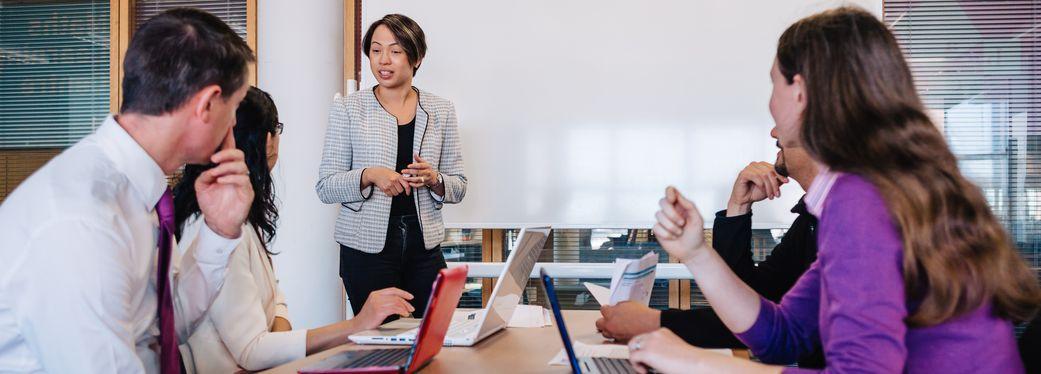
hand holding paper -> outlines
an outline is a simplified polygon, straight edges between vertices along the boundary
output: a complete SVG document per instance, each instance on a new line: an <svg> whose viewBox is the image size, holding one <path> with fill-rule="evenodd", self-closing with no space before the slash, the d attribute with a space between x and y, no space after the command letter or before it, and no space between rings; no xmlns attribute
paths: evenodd
<svg viewBox="0 0 1041 374"><path fill-rule="evenodd" d="M648 305L655 278L658 256L653 252L649 252L638 260L626 259L617 259L615 270L612 276L610 289L594 284L586 282L584 284L600 305L613 305L625 301L632 301Z"/></svg>
<svg viewBox="0 0 1041 374"><path fill-rule="evenodd" d="M605 287L595 284L588 282L584 282L585 287L588 289L596 301L601 305L610 305L611 295L611 290Z"/></svg>

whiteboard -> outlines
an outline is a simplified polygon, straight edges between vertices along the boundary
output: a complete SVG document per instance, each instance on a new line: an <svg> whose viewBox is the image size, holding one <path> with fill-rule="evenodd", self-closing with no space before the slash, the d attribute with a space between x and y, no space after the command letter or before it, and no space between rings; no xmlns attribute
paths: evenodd
<svg viewBox="0 0 1041 374"><path fill-rule="evenodd" d="M773 125L767 106L771 89L769 74L779 36L789 24L809 14L841 4L855 4L881 16L881 0L850 1L638 1L568 0L492 1L486 0L362 1L362 30L387 13L404 13L418 22L427 35L428 53L416 77L415 86L453 101L458 113L468 187L463 203L445 206L443 213L447 227L504 228L549 224L561 228L649 228L666 185L674 185L696 202L709 226L714 212L725 207L736 174L751 161L774 161L777 149L768 134ZM755 228L786 228L795 217L789 210L804 192L794 182L783 188L781 199L754 204ZM361 88L375 85L367 60L362 53Z"/></svg>

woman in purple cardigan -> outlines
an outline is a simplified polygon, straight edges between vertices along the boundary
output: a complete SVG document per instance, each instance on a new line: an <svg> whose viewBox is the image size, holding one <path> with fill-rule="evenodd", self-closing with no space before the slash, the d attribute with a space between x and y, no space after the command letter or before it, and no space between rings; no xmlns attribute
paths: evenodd
<svg viewBox="0 0 1041 374"><path fill-rule="evenodd" d="M810 350L819 336L826 357L826 371L888 373L908 372L977 373L1014 373L1024 371L1016 349L1013 322L1031 317L1041 301L1041 289L1033 272L1023 263L1006 232L992 214L980 190L962 175L943 137L924 112L910 73L893 34L871 14L856 8L839 8L803 19L789 27L781 37L771 75L774 86L769 108L777 126L770 134L786 147L804 147L821 169L804 199L810 211L819 218L819 258L778 305L762 298L740 281L704 240L702 216L690 201L670 186L661 202L654 231L663 248L686 265L719 316L764 364L788 364ZM663 372L780 372L783 368L727 357L691 347L664 329L630 340L631 359L641 372L650 367Z"/></svg>

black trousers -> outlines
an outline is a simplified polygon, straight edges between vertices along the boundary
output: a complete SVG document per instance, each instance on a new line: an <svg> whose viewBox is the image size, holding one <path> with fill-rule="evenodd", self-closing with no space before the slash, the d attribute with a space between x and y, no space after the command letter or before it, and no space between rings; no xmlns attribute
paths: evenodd
<svg viewBox="0 0 1041 374"><path fill-rule="evenodd" d="M340 245L340 273L352 308L355 315L359 314L370 293L388 287L397 287L413 295L411 303L415 308L414 317L421 318L428 302L434 281L439 271L447 267L440 246L426 250L422 231L417 215L407 216L392 216L389 222L385 247L380 253L370 254L346 246Z"/></svg>

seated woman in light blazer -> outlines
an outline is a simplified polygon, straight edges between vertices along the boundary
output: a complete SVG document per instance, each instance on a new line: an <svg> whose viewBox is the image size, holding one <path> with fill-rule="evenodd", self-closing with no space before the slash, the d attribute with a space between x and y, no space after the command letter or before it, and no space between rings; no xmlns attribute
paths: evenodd
<svg viewBox="0 0 1041 374"><path fill-rule="evenodd" d="M276 108L269 95L252 86L236 112L237 123L233 130L237 147L243 151L255 197L244 226L242 240L230 257L225 280L219 293L199 327L180 348L187 372L204 373L229 373L244 369L252 371L273 367L346 342L348 334L377 327L388 315L407 315L414 310L407 301L412 296L399 289L390 288L374 292L370 297L371 302L353 319L310 330L292 330L284 297L278 286L268 247L274 236L278 214L274 200L270 171L276 163L282 124L278 121ZM188 164L180 181L174 188L177 237L190 237L196 235L202 221L193 186L196 180L206 167Z"/></svg>
<svg viewBox="0 0 1041 374"><path fill-rule="evenodd" d="M437 272L446 266L440 245L445 235L441 211L444 204L459 203L465 195L467 184L464 174L456 114L452 102L412 86L413 78L425 56L426 46L424 32L414 21L404 15L390 14L373 23L364 35L362 47L370 61L370 68L378 84L335 101L332 106L316 191L323 203L341 204L334 237L340 245L340 272L354 312L358 313L371 290L398 286L416 297L411 301L420 318Z"/></svg>

